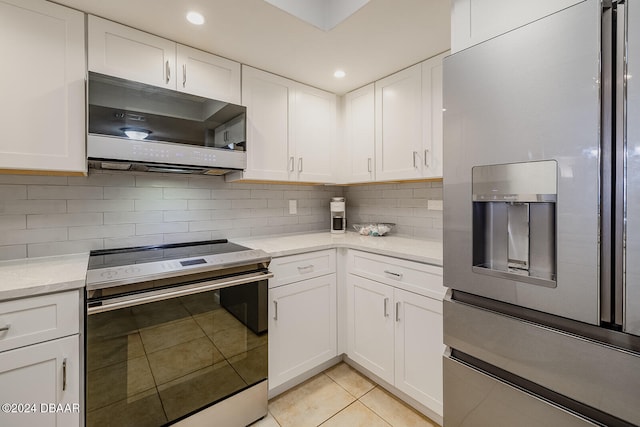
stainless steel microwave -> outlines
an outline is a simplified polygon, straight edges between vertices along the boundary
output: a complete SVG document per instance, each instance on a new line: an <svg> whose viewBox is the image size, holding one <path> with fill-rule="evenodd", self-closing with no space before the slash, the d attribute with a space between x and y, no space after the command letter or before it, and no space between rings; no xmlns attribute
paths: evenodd
<svg viewBox="0 0 640 427"><path fill-rule="evenodd" d="M88 84L88 129L87 150L90 167L104 169L187 173L219 175L235 170L246 169L246 108L242 106L100 74L90 72Z"/></svg>

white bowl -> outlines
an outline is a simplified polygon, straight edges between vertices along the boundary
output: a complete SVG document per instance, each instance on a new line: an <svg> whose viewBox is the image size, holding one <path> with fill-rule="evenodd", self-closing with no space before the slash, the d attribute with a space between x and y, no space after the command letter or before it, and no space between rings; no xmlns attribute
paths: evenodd
<svg viewBox="0 0 640 427"><path fill-rule="evenodd" d="M373 236L383 236L391 231L395 224L393 223L365 223L363 224L354 224L353 227L360 235Z"/></svg>

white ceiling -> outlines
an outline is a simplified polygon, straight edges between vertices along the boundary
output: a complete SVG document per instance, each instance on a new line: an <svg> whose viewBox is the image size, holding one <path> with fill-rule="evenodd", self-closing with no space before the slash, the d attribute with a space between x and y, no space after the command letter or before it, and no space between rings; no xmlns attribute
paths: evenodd
<svg viewBox="0 0 640 427"><path fill-rule="evenodd" d="M331 30L325 31L305 22L262 0L56 0L56 2L115 21L261 69L339 94L345 93L449 49L450 43L450 0L372 0ZM203 13L207 22L202 26L195 26L186 22L185 15L190 9ZM343 69L348 75L338 80L332 75L336 69Z"/></svg>

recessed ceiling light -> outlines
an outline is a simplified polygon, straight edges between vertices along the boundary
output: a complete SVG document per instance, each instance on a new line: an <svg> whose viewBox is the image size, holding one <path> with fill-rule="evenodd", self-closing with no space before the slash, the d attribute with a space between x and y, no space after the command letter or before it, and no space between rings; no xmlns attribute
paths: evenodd
<svg viewBox="0 0 640 427"><path fill-rule="evenodd" d="M346 75L345 71L341 70L338 70L334 72L334 77L338 78L342 78L346 76Z"/></svg>
<svg viewBox="0 0 640 427"><path fill-rule="evenodd" d="M192 11L187 13L186 17L189 22L195 25L200 25L204 24L205 20L202 14Z"/></svg>

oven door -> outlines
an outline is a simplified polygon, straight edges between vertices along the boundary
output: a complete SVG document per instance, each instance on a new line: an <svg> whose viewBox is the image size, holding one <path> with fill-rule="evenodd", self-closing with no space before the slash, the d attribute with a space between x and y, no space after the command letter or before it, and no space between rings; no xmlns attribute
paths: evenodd
<svg viewBox="0 0 640 427"><path fill-rule="evenodd" d="M256 396L255 390L257 386L266 392L258 405L244 405L240 413L245 419L232 424L246 425L266 415L267 341L266 330L260 333L252 332L252 319L267 316L266 310L257 313L267 302L267 280L272 273L257 273L237 277L216 279L158 290L87 299L86 346L86 426L156 426L170 424L190 416L206 408L211 409L231 395L235 399L243 394ZM246 296L245 300L236 297L226 308L221 304L221 291L235 288L243 289L233 294Z"/></svg>

